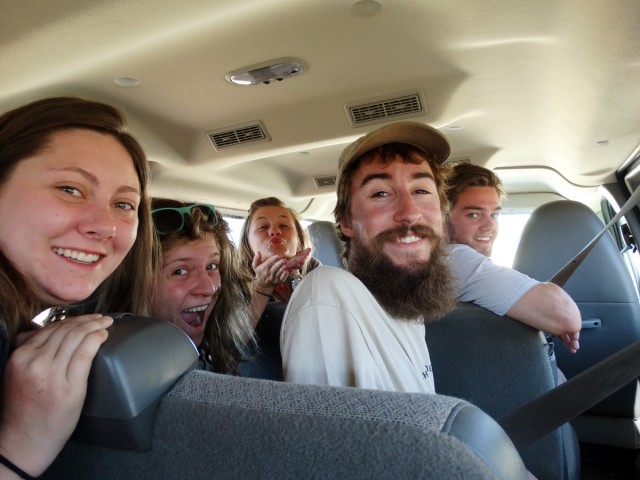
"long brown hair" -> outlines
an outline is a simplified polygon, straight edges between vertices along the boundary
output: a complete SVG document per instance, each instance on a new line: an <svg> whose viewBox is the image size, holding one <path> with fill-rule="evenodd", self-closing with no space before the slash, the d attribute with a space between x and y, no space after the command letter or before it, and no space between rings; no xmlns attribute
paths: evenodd
<svg viewBox="0 0 640 480"><path fill-rule="evenodd" d="M221 279L221 291L210 316L207 320L202 347L212 356L214 371L223 373L230 372L237 374L237 366L241 359L243 349L253 338L253 329L248 317L248 306L251 300L253 279L251 273L239 260L235 247L229 238L230 229L226 221L217 213L217 224L210 223L200 209L194 208L189 215L185 215L182 228L161 234L156 231L154 246L154 270L159 271L162 267L162 260L168 251L175 246L213 236L219 246L221 258L219 268ZM194 204L174 200L157 198L152 200L152 208L180 208Z"/></svg>
<svg viewBox="0 0 640 480"><path fill-rule="evenodd" d="M106 104L74 97L54 97L36 101L10 111L0 116L0 187L4 184L21 161L42 151L56 132L73 129L84 129L110 135L124 147L131 157L139 180L141 197L138 213L138 227L136 241L120 265L95 291L85 306L80 306L76 311L84 313L95 311L103 313L130 312L140 315L148 314L152 279L150 255L152 244L152 231L147 190L148 168L145 155L139 143L125 129L125 119L117 109ZM43 306L30 294L25 281L4 255L0 251L0 317L5 323L11 339L19 332L31 328L31 320Z"/></svg>

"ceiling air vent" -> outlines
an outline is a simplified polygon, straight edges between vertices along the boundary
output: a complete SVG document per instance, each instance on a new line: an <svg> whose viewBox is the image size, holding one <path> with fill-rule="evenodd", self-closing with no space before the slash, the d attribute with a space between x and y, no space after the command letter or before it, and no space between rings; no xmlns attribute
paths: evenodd
<svg viewBox="0 0 640 480"><path fill-rule="evenodd" d="M427 110L419 92L410 92L389 97L373 99L345 105L351 124L354 126L368 125L374 123L380 123L398 117L407 117L427 114Z"/></svg>
<svg viewBox="0 0 640 480"><path fill-rule="evenodd" d="M269 142L271 139L261 121L254 122L206 132L216 150L220 150L238 145L243 145L248 143L261 142Z"/></svg>
<svg viewBox="0 0 640 480"><path fill-rule="evenodd" d="M314 177L314 180L317 188L327 187L331 186L335 186L337 178L336 175L331 175L327 176L320 176Z"/></svg>

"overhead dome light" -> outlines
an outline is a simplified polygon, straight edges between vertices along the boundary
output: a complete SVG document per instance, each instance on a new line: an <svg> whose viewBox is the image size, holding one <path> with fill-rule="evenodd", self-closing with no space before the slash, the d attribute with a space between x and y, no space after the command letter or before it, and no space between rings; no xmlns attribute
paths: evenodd
<svg viewBox="0 0 640 480"><path fill-rule="evenodd" d="M363 17L367 17L377 15L380 11L382 7L380 3L374 0L361 0L354 3L350 9L351 13L357 16Z"/></svg>
<svg viewBox="0 0 640 480"><path fill-rule="evenodd" d="M305 69L304 65L300 61L288 58L282 58L276 60L243 68L229 73L225 75L226 80L233 84L245 86L263 84L267 85L274 81L281 81L287 78L304 73Z"/></svg>

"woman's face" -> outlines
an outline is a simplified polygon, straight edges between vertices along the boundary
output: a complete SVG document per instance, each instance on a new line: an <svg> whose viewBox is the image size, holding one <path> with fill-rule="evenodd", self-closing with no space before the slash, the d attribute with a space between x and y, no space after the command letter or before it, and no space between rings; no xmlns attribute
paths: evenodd
<svg viewBox="0 0 640 480"><path fill-rule="evenodd" d="M262 256L263 260L273 255L282 255L288 258L293 256L300 250L299 246L298 235L293 217L286 208L278 206L266 206L257 209L254 214L250 225L248 237L249 244L254 254L260 252Z"/></svg>
<svg viewBox="0 0 640 480"><path fill-rule="evenodd" d="M160 319L168 321L177 325L186 333L197 346L203 341L206 323L218 298L221 287L221 277L219 269L221 256L218 244L214 236L211 234L202 239L175 245L165 252L161 269L156 274L156 290L153 305L154 316Z"/></svg>
<svg viewBox="0 0 640 480"><path fill-rule="evenodd" d="M112 136L87 130L75 129L54 133L46 147L35 155L20 161L5 183L0 188L0 249L25 280L29 288L43 307L67 304L87 298L119 265L135 242L138 224L138 209L141 195L138 177L131 157L124 147Z"/></svg>

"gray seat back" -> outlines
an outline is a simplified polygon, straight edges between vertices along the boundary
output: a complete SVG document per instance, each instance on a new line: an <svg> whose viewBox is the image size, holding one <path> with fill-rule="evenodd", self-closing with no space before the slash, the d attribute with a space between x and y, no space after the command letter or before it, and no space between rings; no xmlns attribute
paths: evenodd
<svg viewBox="0 0 640 480"><path fill-rule="evenodd" d="M460 303L454 311L441 319L426 326L426 338L433 366L435 386L438 393L462 398L478 406L497 420L554 387L555 382L548 354L548 348L542 332L507 317L500 316L473 304ZM578 479L580 470L580 452L575 433L571 425L566 425L519 452L528 468L538 479Z"/></svg>
<svg viewBox="0 0 640 480"><path fill-rule="evenodd" d="M344 268L340 252L339 240L337 238L335 233L334 224L328 221L316 221L306 227L314 247L313 255L325 266L332 266L340 268Z"/></svg>
<svg viewBox="0 0 640 480"><path fill-rule="evenodd" d="M558 365L568 378L572 377L631 343L640 339L640 305L636 288L622 256L610 235L605 234L563 287L579 307L583 322L580 340L581 348L577 355L569 354L560 341L556 340L556 352ZM533 213L524 229L514 262L514 268L539 280L547 280L578 253L604 226L601 220L584 204L572 201L556 201L542 206ZM634 419L640 417L640 391L635 380L573 421L580 439L589 442L633 448L640 448L640 436Z"/></svg>
<svg viewBox="0 0 640 480"><path fill-rule="evenodd" d="M473 405L452 397L292 384L227 376L201 371L191 371L184 376L161 402L153 431L152 451L142 452L99 446L71 440L42 478L69 479L245 478L268 479L330 478L380 479L384 478L471 479L528 479L527 472L511 441L492 418Z"/></svg>

